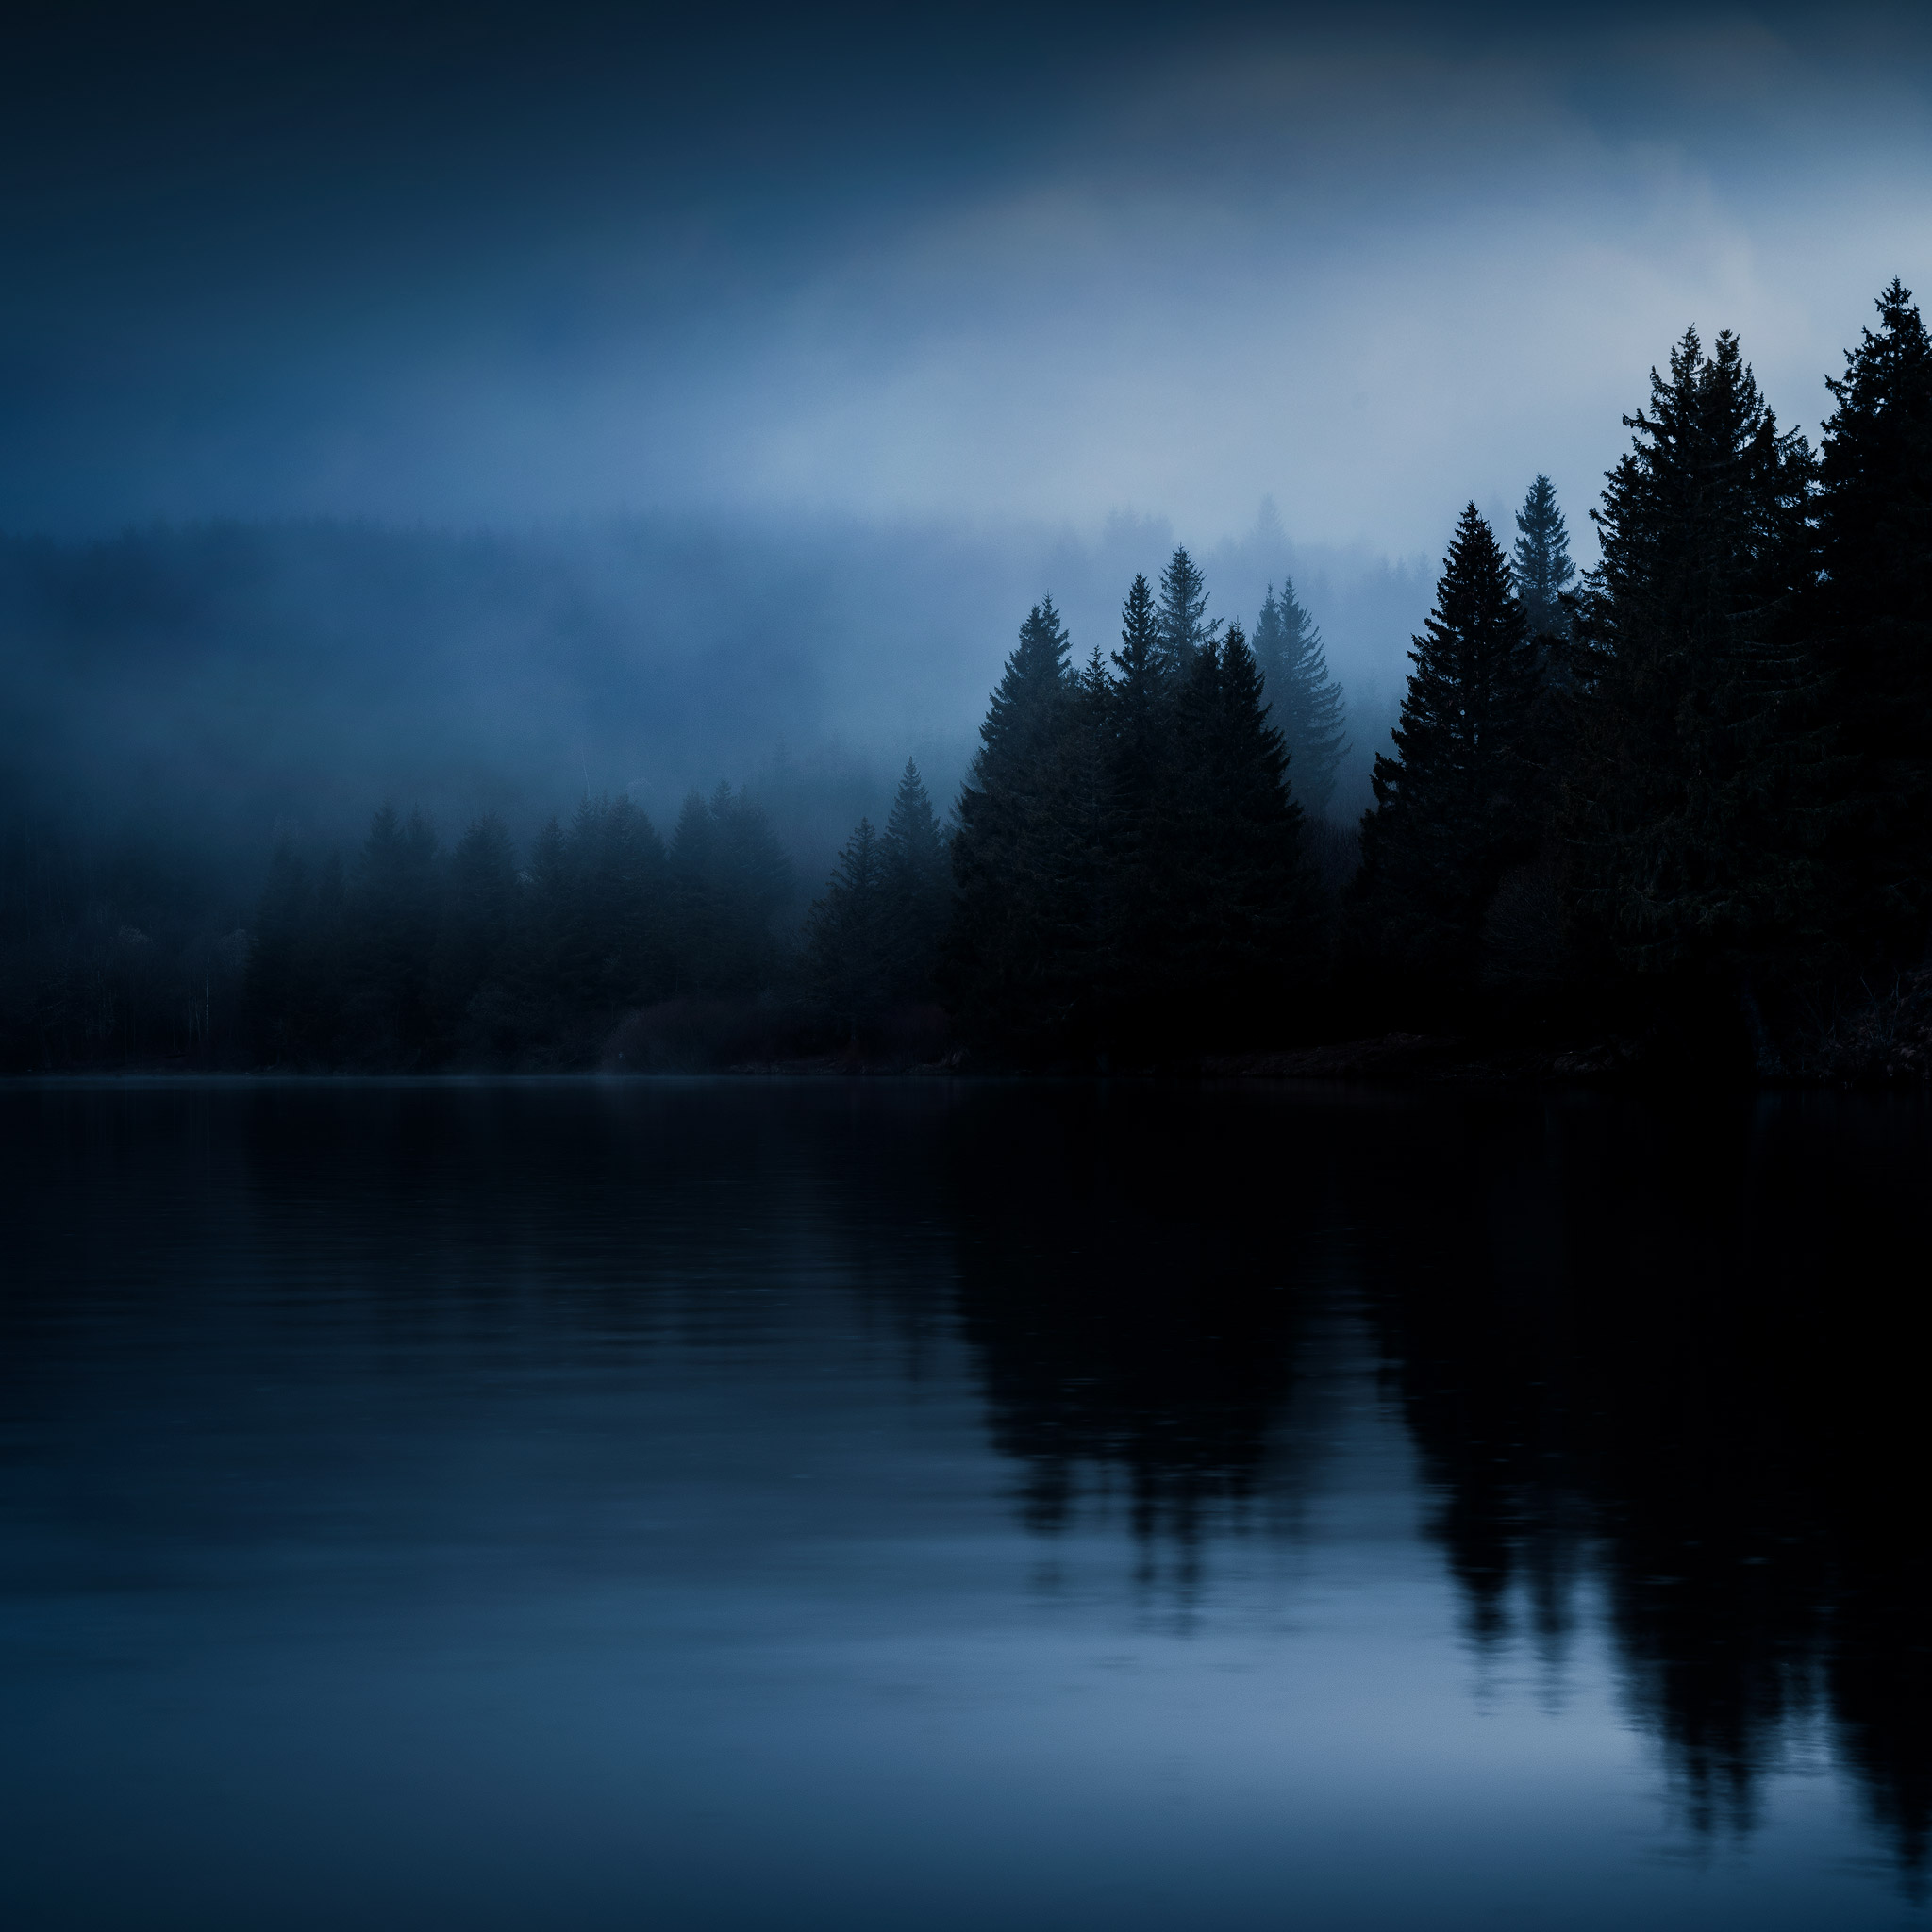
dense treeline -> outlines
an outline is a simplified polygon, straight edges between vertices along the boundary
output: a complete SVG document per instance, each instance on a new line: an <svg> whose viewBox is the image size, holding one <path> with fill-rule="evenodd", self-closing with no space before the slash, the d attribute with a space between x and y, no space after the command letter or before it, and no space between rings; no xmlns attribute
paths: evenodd
<svg viewBox="0 0 1932 1932"><path fill-rule="evenodd" d="M1199 575L1178 552L1157 600L1137 581L1112 663L1074 670L1049 603L1031 613L989 715L954 842L957 903L946 961L957 1018L968 1035L1032 1058L1318 1040L1325 1033L1419 1026L1553 1041L1602 1036L1568 1063L1689 1056L1772 1072L1921 1072L1932 1033L1924 969L1932 907L1932 656L1924 587L1932 569L1932 348L1908 291L1894 281L1833 392L1822 455L1776 424L1733 336L1677 343L1593 516L1603 560L1579 580L1548 478L1529 489L1512 560L1472 503L1458 522L1359 841L1359 872L1334 906L1315 887L1303 802L1327 797L1324 762L1340 720L1287 687L1298 607L1272 597L1262 624L1274 653L1265 671L1238 628L1208 625Z"/></svg>
<svg viewBox="0 0 1932 1932"><path fill-rule="evenodd" d="M590 800L523 851L489 818L446 850L427 822L383 808L352 862L278 851L249 936L151 867L152 916L106 927L69 958L17 934L79 930L100 904L31 838L8 846L0 1024L11 1065L134 1063L170 1056L275 1066L641 1065L833 1052L903 1061L961 1046L983 1065L1156 1066L1206 1051L1288 1047L1411 1030L1535 1049L1556 1070L1684 1060L1823 1075L1924 1074L1932 1042L1932 346L1908 291L1894 281L1839 379L1820 452L1777 425L1733 336L1677 343L1592 514L1602 560L1579 577L1549 479L1531 484L1508 554L1472 503L1459 519L1358 832L1328 822L1348 722L1317 630L1291 582L1270 587L1250 636L1208 612L1209 590L1186 549L1126 589L1117 649L1078 659L1051 597L1030 610L990 705L971 771L945 827L909 764L883 832L862 820L801 931L789 920L790 865L756 799L728 788L689 799L668 843L629 801Z"/></svg>
<svg viewBox="0 0 1932 1932"><path fill-rule="evenodd" d="M316 865L288 847L276 852L258 916L246 993L255 1055L271 1065L431 1068L453 1064L584 1064L625 1050L610 1041L639 1009L682 1002L670 1024L689 1029L719 1025L696 1002L752 1002L777 980L783 955L772 921L791 891L791 865L760 807L743 791L723 786L710 797L691 793L668 844L630 799L585 799L568 824L545 824L522 860L499 820L482 818L446 853L426 819L381 808L351 869L332 856ZM642 1035L632 1045L644 1061L689 1043Z"/></svg>
<svg viewBox="0 0 1932 1932"><path fill-rule="evenodd" d="M0 1071L139 1066L183 1058L202 1065L244 1063L247 1048L242 1003L251 948L247 902L225 887L218 871L155 841L104 845L76 835L73 827L11 799L0 799Z"/></svg>

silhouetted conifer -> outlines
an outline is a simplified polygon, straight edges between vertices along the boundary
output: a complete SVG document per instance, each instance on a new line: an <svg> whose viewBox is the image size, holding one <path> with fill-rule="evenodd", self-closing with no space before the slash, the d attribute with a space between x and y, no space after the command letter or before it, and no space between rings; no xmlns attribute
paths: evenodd
<svg viewBox="0 0 1932 1932"><path fill-rule="evenodd" d="M1298 602L1291 580L1284 578L1279 593L1270 585L1258 617L1252 649L1262 677L1270 723L1281 733L1289 758L1289 786L1299 804L1312 815L1324 812L1334 791L1340 762L1346 750L1345 709L1341 686L1329 676L1322 638L1306 608Z"/></svg>
<svg viewBox="0 0 1932 1932"><path fill-rule="evenodd" d="M1566 638L1570 629L1569 618L1560 601L1576 575L1569 552L1567 528L1549 477L1538 475L1515 520L1519 535L1514 548L1513 570L1516 588L1531 637Z"/></svg>
<svg viewBox="0 0 1932 1932"><path fill-rule="evenodd" d="M1183 546L1176 548L1162 575L1158 624L1163 666L1170 677L1183 677L1196 654L1218 637L1222 621L1206 619L1208 597L1204 577Z"/></svg>
<svg viewBox="0 0 1932 1932"><path fill-rule="evenodd" d="M1041 962L1037 995L1045 1028L1083 1060L1109 1043L1114 1024L1112 993L1121 938L1117 917L1118 851L1114 791L1114 693L1096 645L1082 672L1071 680L1048 773L1044 836L1041 841L1041 897L1049 921L1050 956Z"/></svg>
<svg viewBox="0 0 1932 1932"><path fill-rule="evenodd" d="M1509 567L1486 522L1471 503L1462 513L1439 582L1434 609L1409 655L1413 665L1390 755L1376 756L1372 781L1376 804L1362 821L1363 870L1357 884L1356 930L1377 964L1397 975L1444 988L1464 985L1474 976L1482 913L1505 869L1534 852L1538 830L1529 805L1535 774L1526 755L1530 716L1540 687L1536 653L1512 587Z"/></svg>
<svg viewBox="0 0 1932 1932"><path fill-rule="evenodd" d="M1162 671L1160 618L1145 575L1137 575L1123 604L1122 648L1111 656L1116 668L1123 738L1137 741L1150 735L1161 692Z"/></svg>
<svg viewBox="0 0 1932 1932"><path fill-rule="evenodd" d="M1671 355L1668 377L1653 373L1651 408L1624 421L1637 435L1610 475L1597 521L1604 552L1579 600L1572 661L1582 683L1575 746L1563 790L1561 816L1570 911L1630 969L1663 974L1747 969L1773 955L1790 956L1816 937L1820 908L1817 678L1796 627L1798 596L1812 570L1807 522L1812 458L1801 435L1780 433L1731 334L1720 334L1708 358L1690 330Z"/></svg>
<svg viewBox="0 0 1932 1932"><path fill-rule="evenodd" d="M1842 926L1860 957L1914 964L1924 955L1932 908L1932 344L1909 292L1896 278L1877 300L1881 327L1847 354L1844 376L1827 382L1838 407L1824 426L1818 512L1822 580L1815 605L1820 653L1832 676L1831 709L1839 724L1846 808L1832 855Z"/></svg>
<svg viewBox="0 0 1932 1932"><path fill-rule="evenodd" d="M909 758L899 784L881 844L891 917L888 940L891 990L895 997L923 1001L932 999L939 955L951 908L952 886L949 855L927 792L914 762Z"/></svg>
<svg viewBox="0 0 1932 1932"><path fill-rule="evenodd" d="M1175 713L1179 780L1167 855L1172 870L1166 891L1173 991L1185 1009L1170 1018L1175 1033L1194 1039L1248 1038L1291 1023L1282 1004L1311 967L1318 922L1315 886L1302 846L1303 814L1286 786L1287 756L1281 734L1267 718L1261 675L1238 623L1222 642L1208 641L1195 654Z"/></svg>
<svg viewBox="0 0 1932 1932"><path fill-rule="evenodd" d="M1057 753L1070 694L1065 666L1070 643L1049 598L1030 611L989 706L978 750L958 804L958 827L950 844L957 897L947 947L946 982L969 1030L987 1038L1046 1028L1041 975L1051 969L1060 908L1056 904Z"/></svg>
<svg viewBox="0 0 1932 1932"><path fill-rule="evenodd" d="M1021 770L1035 744L1052 733L1066 683L1071 641L1049 595L1032 608L1021 626L1017 647L1008 659L981 729L981 746L974 769L997 782L1004 769Z"/></svg>
<svg viewBox="0 0 1932 1932"><path fill-rule="evenodd" d="M840 858L825 891L810 910L805 929L808 965L815 999L847 1035L855 1037L883 1010L892 993L893 908L887 855L869 820L862 818Z"/></svg>

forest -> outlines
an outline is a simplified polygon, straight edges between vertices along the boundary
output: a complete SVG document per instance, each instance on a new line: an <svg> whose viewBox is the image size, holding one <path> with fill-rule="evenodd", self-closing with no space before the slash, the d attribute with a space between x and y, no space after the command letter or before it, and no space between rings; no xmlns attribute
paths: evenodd
<svg viewBox="0 0 1932 1932"><path fill-rule="evenodd" d="M986 713L971 772L943 817L909 761L884 825L861 820L801 924L790 861L756 793L727 786L688 797L667 841L628 796L591 796L522 847L489 815L446 844L425 816L381 804L350 857L278 846L252 924L210 934L187 891L149 886L157 915L84 956L69 940L94 882L43 837L6 854L0 1053L10 1069L179 1063L308 1070L827 1065L1351 1072L1384 1064L1586 1075L1652 1071L1840 1080L1921 1078L1932 1064L1932 346L1909 291L1894 280L1838 377L1819 448L1779 426L1732 334L1675 343L1592 510L1602 560L1579 575L1549 479L1529 485L1508 546L1471 503L1458 520L1359 825L1328 817L1350 722L1317 626L1289 580L1271 587L1251 629L1210 611L1209 585L1185 548L1125 588L1117 639L1079 653L1048 595L1028 610Z"/></svg>

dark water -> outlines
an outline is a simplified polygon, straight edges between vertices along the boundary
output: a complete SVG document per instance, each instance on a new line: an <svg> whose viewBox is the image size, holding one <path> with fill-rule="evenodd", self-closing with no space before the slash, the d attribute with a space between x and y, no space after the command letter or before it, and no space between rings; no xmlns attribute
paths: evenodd
<svg viewBox="0 0 1932 1932"><path fill-rule="evenodd" d="M1589 1096L1360 1096L1260 1090L724 1083L64 1087L0 1091L7 1237L0 1331L0 1922L10 1927L1844 1927L1924 1925L1932 1821L1925 1310L1932 1122L1920 1103L1791 1095L1664 1108Z"/></svg>

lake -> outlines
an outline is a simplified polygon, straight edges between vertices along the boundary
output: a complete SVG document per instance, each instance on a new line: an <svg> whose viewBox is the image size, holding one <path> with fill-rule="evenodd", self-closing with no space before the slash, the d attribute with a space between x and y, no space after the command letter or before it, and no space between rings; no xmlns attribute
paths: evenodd
<svg viewBox="0 0 1932 1932"><path fill-rule="evenodd" d="M1923 1100L1808 1093L1682 1098L1104 1083L724 1080L25 1084L0 1089L7 1230L0 1341L0 1919L9 1927L1317 1928L1924 1926L1932 1835L1932 1636L1924 1308L1932 1116Z"/></svg>

